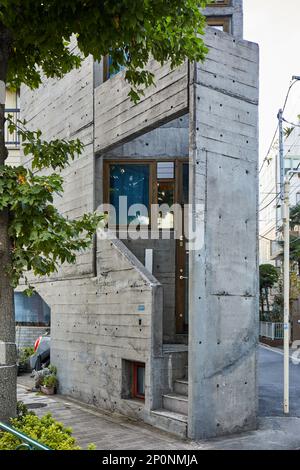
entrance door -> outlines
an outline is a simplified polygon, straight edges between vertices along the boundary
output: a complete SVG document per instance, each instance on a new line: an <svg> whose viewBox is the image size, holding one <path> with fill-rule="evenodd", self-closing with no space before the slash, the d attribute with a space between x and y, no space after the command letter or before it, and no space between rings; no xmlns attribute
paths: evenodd
<svg viewBox="0 0 300 470"><path fill-rule="evenodd" d="M175 287L176 291L176 334L188 334L188 283L189 261L189 255L186 246L185 228L188 222L187 217L187 211L183 210L184 206L189 202L189 163L178 162L177 176L178 180L178 195L177 195L179 204L181 204L182 210L182 232L177 240L176 253L176 283Z"/></svg>

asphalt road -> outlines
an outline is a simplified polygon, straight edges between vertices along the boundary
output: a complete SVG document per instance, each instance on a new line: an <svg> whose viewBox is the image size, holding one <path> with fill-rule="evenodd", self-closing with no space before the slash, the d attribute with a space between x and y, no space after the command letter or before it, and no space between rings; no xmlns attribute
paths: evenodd
<svg viewBox="0 0 300 470"><path fill-rule="evenodd" d="M283 416L283 355L282 351L276 351L268 349L263 346L259 346L259 412L260 416ZM300 364L295 366L290 359L290 416L295 417L300 417Z"/></svg>

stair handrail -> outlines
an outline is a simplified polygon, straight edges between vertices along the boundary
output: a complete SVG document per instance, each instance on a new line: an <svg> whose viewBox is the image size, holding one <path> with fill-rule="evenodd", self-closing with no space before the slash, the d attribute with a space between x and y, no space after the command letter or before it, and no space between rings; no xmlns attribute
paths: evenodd
<svg viewBox="0 0 300 470"><path fill-rule="evenodd" d="M40 443L24 433L23 433L12 427L2 422L0 422L0 430L7 432L11 434L16 437L22 441L20 445L17 446L15 450L20 450L21 448L29 450L52 450L52 449L45 445Z"/></svg>

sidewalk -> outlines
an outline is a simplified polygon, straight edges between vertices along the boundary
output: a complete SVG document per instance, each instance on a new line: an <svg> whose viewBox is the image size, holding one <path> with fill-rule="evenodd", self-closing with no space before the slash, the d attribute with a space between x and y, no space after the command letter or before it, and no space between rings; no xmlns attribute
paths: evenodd
<svg viewBox="0 0 300 470"><path fill-rule="evenodd" d="M29 391L25 380L21 376L18 387L18 399L24 401L39 417L50 411L54 417L65 425L72 427L74 436L83 449L90 443L94 443L99 450L132 450L136 449L145 450L218 450L249 450L300 449L300 417L270 417L261 418L259 422L259 430L231 437L214 439L209 441L195 442L181 439L140 422L135 421L118 415L113 415L102 412L59 395L49 397Z"/></svg>

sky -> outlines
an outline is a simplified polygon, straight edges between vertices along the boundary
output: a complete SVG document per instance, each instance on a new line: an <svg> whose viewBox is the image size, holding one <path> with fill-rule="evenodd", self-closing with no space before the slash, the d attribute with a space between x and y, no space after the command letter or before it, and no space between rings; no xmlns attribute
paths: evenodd
<svg viewBox="0 0 300 470"><path fill-rule="evenodd" d="M300 11L300 0L244 0L244 38L259 44L260 48L260 160L264 158L272 139L277 123L277 111L282 107L291 79L293 75L300 75L300 29L299 25ZM295 122L300 111L300 81L292 89L285 112L285 119Z"/></svg>

